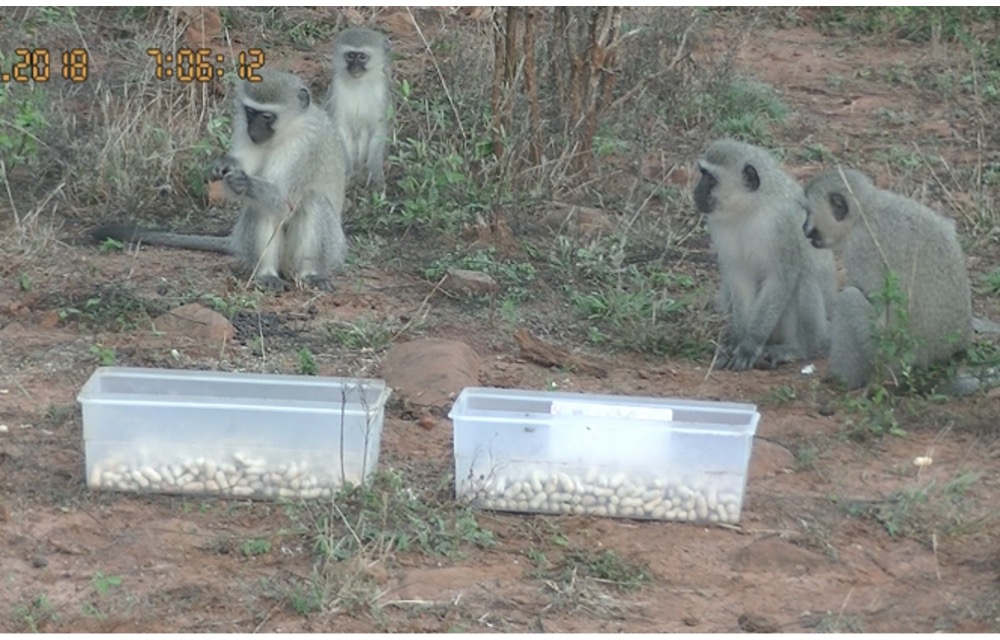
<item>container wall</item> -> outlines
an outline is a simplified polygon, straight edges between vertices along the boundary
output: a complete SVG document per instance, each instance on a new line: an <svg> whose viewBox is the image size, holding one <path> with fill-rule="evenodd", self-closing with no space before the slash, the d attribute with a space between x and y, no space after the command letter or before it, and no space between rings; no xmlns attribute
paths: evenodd
<svg viewBox="0 0 1000 640"><path fill-rule="evenodd" d="M93 488L171 493L200 493L255 497L316 497L330 495L346 481L356 484L368 479L377 467L385 402L389 393L381 380L354 380L334 378L119 368L98 369L78 396L82 406L88 485Z"/></svg>
<svg viewBox="0 0 1000 640"><path fill-rule="evenodd" d="M365 454L341 453L337 450L301 450L247 447L243 446L193 446L162 442L154 446L145 446L132 442L89 441L85 444L88 486L93 489L184 494L206 494L269 498L281 497L296 498L330 497L346 482L359 484L368 479L377 466L377 447L373 447Z"/></svg>
<svg viewBox="0 0 1000 640"><path fill-rule="evenodd" d="M742 474L713 476L695 473L689 476L671 473L661 468L632 467L628 469L550 462L542 464L507 461L488 463L484 460L463 460L458 463L465 472L457 484L457 497L480 508L506 511L560 514L586 514L647 519L736 523L742 506L745 479Z"/></svg>
<svg viewBox="0 0 1000 640"><path fill-rule="evenodd" d="M511 391L506 404L503 394L493 390L458 400L451 414L455 424L456 495L485 508L546 513L584 513L642 518L734 522L739 518L754 433L759 416L752 405L664 400L633 403L631 398L618 397L610 404L605 397L588 407L589 395Z"/></svg>
<svg viewBox="0 0 1000 640"><path fill-rule="evenodd" d="M117 402L96 400L83 405L84 436L85 440L114 441L132 440L141 445L146 441L166 440L190 445L243 444L247 446L286 449L333 449L341 446L341 430L343 426L343 442L347 451L359 452L377 424L364 413L333 410L304 410L278 405L268 407L241 407L227 403L207 404L174 404L166 402Z"/></svg>

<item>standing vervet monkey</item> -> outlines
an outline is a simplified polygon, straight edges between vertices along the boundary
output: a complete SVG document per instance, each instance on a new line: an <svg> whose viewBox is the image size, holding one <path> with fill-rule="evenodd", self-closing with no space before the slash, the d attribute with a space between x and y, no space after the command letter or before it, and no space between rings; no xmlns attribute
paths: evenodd
<svg viewBox="0 0 1000 640"><path fill-rule="evenodd" d="M829 305L835 291L835 272L832 251L816 252L800 231L806 215L801 186L780 167L766 150L730 139L712 142L698 163L701 178L694 191L694 201L699 211L707 215L707 224L722 274L717 303L729 319L728 334L725 339L722 366L736 371L825 355L829 347Z"/></svg>
<svg viewBox="0 0 1000 640"><path fill-rule="evenodd" d="M339 33L333 44L333 74L327 97L327 108L347 151L348 170L351 175L363 168L367 172L366 183L380 192L384 186L384 173L383 166L386 144L389 136L388 113L390 102L389 70L390 46L386 36L376 31L365 28L350 28Z"/></svg>
<svg viewBox="0 0 1000 640"><path fill-rule="evenodd" d="M228 155L216 161L212 169L212 180L223 179L227 194L243 206L231 235L222 237L183 234L119 225L104 226L91 233L99 241L104 238L234 254L252 274L258 287L277 291L290 287L289 279L314 288L329 289L328 273L344 264L348 247L341 222L345 194L346 168L343 150L326 112L314 102L306 85L292 73L261 70L259 82L241 81L235 96L232 145Z"/></svg>

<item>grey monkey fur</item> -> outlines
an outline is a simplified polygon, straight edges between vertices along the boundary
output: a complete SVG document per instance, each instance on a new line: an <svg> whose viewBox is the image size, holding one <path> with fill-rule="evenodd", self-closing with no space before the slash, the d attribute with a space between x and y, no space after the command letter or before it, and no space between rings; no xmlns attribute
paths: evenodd
<svg viewBox="0 0 1000 640"><path fill-rule="evenodd" d="M721 275L721 285L717 299L720 309L730 318L721 366L735 370L824 356L829 348L829 308L836 286L832 252L814 250L800 232L805 218L802 189L798 183L780 167L769 152L759 147L729 139L720 139L709 146L698 163L702 176L694 191L694 200L698 210L707 215L707 224L718 259Z"/></svg>
<svg viewBox="0 0 1000 640"><path fill-rule="evenodd" d="M96 240L108 238L236 255L246 269L252 272L259 287L276 290L290 287L289 278L315 288L329 288L328 273L344 264L348 247L341 223L346 175L344 154L326 112L314 102L306 84L289 72L261 70L261 82L241 81L234 100L233 141L229 153L214 164L211 177L223 180L228 197L241 203L241 212L230 235L222 237L175 233L125 225L106 225L91 232Z"/></svg>
<svg viewBox="0 0 1000 640"><path fill-rule="evenodd" d="M387 37L377 31L365 28L351 28L338 33L333 46L332 78L326 98L326 107L346 150L349 175L364 171L367 185L377 190L383 189L385 151L389 136L388 112L390 101L390 79L389 75L390 47Z"/></svg>
<svg viewBox="0 0 1000 640"><path fill-rule="evenodd" d="M895 319L886 317L885 310L878 316L874 299L886 289L886 278L890 269L898 278L899 288L906 296L906 332L914 341L911 365L922 368L947 360L968 345L972 329L971 296L964 255L958 241L954 224L918 202L887 190L878 189L869 177L856 170L838 168L826 172L812 179L805 188L808 218L802 229L816 247L829 247L842 252L847 276L846 285L838 295L834 310L829 373L853 389L871 383L877 348L873 329ZM890 370L898 373L898 364Z"/></svg>

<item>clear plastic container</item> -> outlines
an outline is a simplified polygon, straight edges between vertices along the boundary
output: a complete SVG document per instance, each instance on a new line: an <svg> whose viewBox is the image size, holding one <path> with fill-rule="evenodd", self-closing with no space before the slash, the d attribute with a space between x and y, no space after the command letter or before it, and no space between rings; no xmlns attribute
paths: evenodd
<svg viewBox="0 0 1000 640"><path fill-rule="evenodd" d="M449 414L454 423L454 453L456 469L456 496L480 508L518 512L589 514L640 519L702 521L735 523L740 516L753 440L759 418L755 405L678 399L481 388L466 388L460 393Z"/></svg>
<svg viewBox="0 0 1000 640"><path fill-rule="evenodd" d="M385 403L390 393L383 380L286 375L113 367L97 368L77 397L82 406L88 487L95 489L265 497L309 498L330 496L345 483L362 484L377 468Z"/></svg>

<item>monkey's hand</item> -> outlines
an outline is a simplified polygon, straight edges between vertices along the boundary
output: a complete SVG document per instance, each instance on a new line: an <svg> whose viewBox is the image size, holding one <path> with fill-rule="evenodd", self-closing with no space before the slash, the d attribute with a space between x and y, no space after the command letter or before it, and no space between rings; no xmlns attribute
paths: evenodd
<svg viewBox="0 0 1000 640"><path fill-rule="evenodd" d="M234 171L242 171L241 165L233 157L226 155L216 160L213 164L210 171L210 179L213 181L223 180L228 174Z"/></svg>
<svg viewBox="0 0 1000 640"><path fill-rule="evenodd" d="M226 186L237 196L250 195L252 181L235 159L230 156L224 156L216 161L213 165L211 171L211 176L212 180L223 180Z"/></svg>

